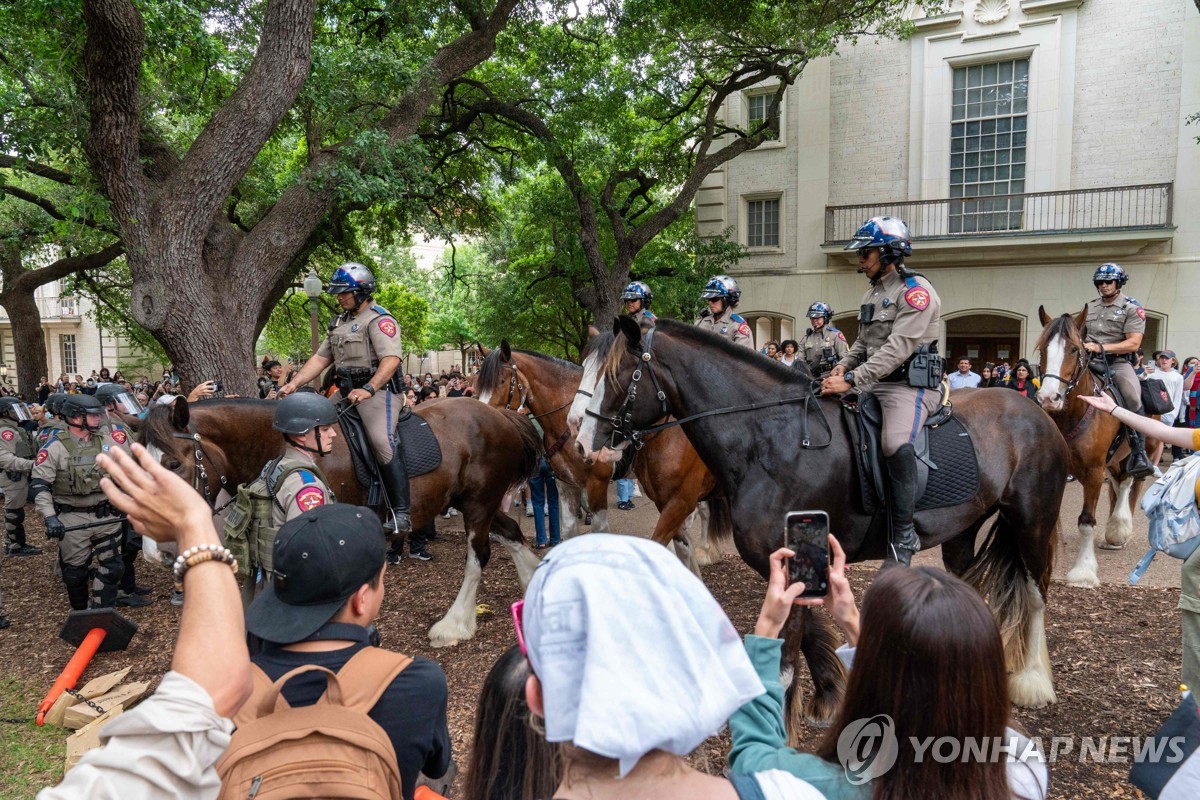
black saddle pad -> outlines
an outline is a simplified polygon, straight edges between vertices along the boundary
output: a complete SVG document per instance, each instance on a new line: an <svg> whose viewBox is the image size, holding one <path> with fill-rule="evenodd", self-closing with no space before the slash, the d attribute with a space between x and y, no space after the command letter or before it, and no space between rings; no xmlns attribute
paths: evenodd
<svg viewBox="0 0 1200 800"><path fill-rule="evenodd" d="M923 429L929 437L929 451L927 457L938 469L931 469L925 491L916 505L916 511L957 505L966 502L978 492L979 484L977 456L970 433L956 415L937 427Z"/></svg>
<svg viewBox="0 0 1200 800"><path fill-rule="evenodd" d="M427 421L406 408L398 421L396 434L403 451L406 469L410 478L426 474L437 469L443 461L439 443Z"/></svg>

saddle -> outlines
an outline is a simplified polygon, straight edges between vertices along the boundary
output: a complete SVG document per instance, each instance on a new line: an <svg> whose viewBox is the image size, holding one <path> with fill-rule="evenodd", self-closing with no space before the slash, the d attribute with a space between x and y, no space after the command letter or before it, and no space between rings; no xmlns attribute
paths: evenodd
<svg viewBox="0 0 1200 800"><path fill-rule="evenodd" d="M979 492L979 478L977 458L970 434L959 418L953 415L951 404L944 404L934 413L929 416L914 442L918 467L918 478L916 511L945 507L961 504ZM874 514L887 507L886 470L882 449L882 409L877 397L868 390L858 395L856 404L849 396L842 403L844 418L853 445L864 513Z"/></svg>
<svg viewBox="0 0 1200 800"><path fill-rule="evenodd" d="M406 406L399 414L394 434L395 439L400 443L407 475L410 479L430 472L440 467L442 456L439 443L428 423ZM381 481L378 474L378 466L361 417L357 409L352 406L340 416L341 430L350 451L355 475L361 486L368 490L368 505L374 506L380 503L383 495Z"/></svg>

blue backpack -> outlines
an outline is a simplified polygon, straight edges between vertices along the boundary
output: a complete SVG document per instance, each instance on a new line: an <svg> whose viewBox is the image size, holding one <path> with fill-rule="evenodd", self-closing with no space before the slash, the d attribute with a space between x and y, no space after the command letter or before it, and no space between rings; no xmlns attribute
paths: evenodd
<svg viewBox="0 0 1200 800"><path fill-rule="evenodd" d="M1153 484L1143 497L1140 504L1149 522L1148 537L1150 549L1128 578L1131 585L1139 581L1157 553L1161 551L1175 558L1187 560L1200 545L1200 511L1197 507L1196 489L1200 474L1200 453L1196 453L1173 464L1167 472Z"/></svg>

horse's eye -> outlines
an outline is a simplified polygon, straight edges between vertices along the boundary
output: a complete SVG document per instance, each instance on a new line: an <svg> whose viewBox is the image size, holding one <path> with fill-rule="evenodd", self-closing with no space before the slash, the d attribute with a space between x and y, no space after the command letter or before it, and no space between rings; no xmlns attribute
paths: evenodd
<svg viewBox="0 0 1200 800"><path fill-rule="evenodd" d="M168 470L172 471L176 471L181 467L181 462L177 460L173 459L168 459L164 465Z"/></svg>

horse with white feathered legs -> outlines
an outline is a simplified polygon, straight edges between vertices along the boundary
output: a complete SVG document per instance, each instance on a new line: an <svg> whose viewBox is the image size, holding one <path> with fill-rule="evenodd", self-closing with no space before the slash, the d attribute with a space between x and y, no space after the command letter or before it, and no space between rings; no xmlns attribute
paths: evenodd
<svg viewBox="0 0 1200 800"><path fill-rule="evenodd" d="M804 368L788 368L685 324L664 320L645 334L632 320L621 316L614 324L615 340L576 442L583 456L613 462L665 413L673 414L733 505L734 539L741 557L765 578L769 573L769 554L783 545L783 514L792 509L823 509L829 513L832 529L852 562L884 557L887 531L872 530L872 516L857 503L860 488L851 438L838 399L819 397L813 376ZM954 411L974 441L985 446L978 459L978 490L958 505L916 512L914 521L924 548L941 545L945 568L971 582L990 604L1004 641L1012 702L1030 708L1055 702L1045 630L1045 608L1057 539L1057 518L1070 459L1064 440L1046 414L1017 393L976 390L955 394ZM800 651L807 661L816 691L802 711L808 718L823 722L832 719L844 690L845 673L834 653L836 642L827 620L797 606L785 630L784 667L796 667ZM793 668L788 700L789 728L796 730L802 712L798 670ZM989 519L992 523L977 554L975 536Z"/></svg>

